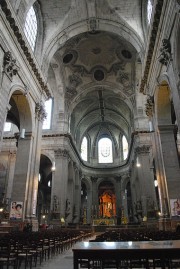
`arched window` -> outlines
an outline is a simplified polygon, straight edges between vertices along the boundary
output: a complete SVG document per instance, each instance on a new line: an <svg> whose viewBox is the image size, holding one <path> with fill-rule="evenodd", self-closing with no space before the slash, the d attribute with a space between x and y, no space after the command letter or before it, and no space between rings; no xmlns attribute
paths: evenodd
<svg viewBox="0 0 180 269"><path fill-rule="evenodd" d="M52 107L52 98L51 98L45 102L45 109L47 116L45 120L43 122L43 127L41 128L46 129L50 129L51 127L51 123Z"/></svg>
<svg viewBox="0 0 180 269"><path fill-rule="evenodd" d="M86 137L84 137L81 144L81 156L84 161L87 161L88 151L88 142Z"/></svg>
<svg viewBox="0 0 180 269"><path fill-rule="evenodd" d="M150 24L152 12L152 6L153 8L152 4L152 0L148 0L147 7L147 19L149 24Z"/></svg>
<svg viewBox="0 0 180 269"><path fill-rule="evenodd" d="M34 8L33 7L32 5L28 12L26 18L24 30L24 32L29 43L33 51L34 51L36 41L37 33L37 19Z"/></svg>
<svg viewBox="0 0 180 269"><path fill-rule="evenodd" d="M126 138L123 134L122 140L123 154L123 160L125 160L127 158L128 154L128 143Z"/></svg>
<svg viewBox="0 0 180 269"><path fill-rule="evenodd" d="M111 139L110 139L106 137L107 138L101 138L98 143L98 155L99 163L111 163L113 162L112 149L112 143Z"/></svg>

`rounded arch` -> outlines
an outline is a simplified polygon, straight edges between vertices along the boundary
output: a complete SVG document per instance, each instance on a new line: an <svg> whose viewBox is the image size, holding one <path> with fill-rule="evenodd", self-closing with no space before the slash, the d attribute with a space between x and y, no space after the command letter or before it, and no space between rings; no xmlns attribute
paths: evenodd
<svg viewBox="0 0 180 269"><path fill-rule="evenodd" d="M82 21L69 26L65 29L64 29L54 37L48 46L43 48L44 54L42 60L43 66L42 64L42 69L45 74L47 74L50 62L54 55L57 50L61 47L65 45L65 43L73 37L77 36L80 34L88 32L87 25L86 21ZM126 40L130 42L136 50L140 57L144 57L141 54L143 50L143 43L139 37L137 33L136 33L131 29L123 22L108 21L110 23L108 24L107 24L107 20L100 19L99 22L99 31L104 31L112 33L119 35L119 29L121 29L121 36Z"/></svg>
<svg viewBox="0 0 180 269"><path fill-rule="evenodd" d="M39 222L42 223L45 221L48 222L50 218L51 195L52 179L52 172L51 167L52 169L52 163L50 159L44 154L41 154L40 158L39 175L38 187L37 206L37 213ZM51 184L48 183L50 182Z"/></svg>
<svg viewBox="0 0 180 269"><path fill-rule="evenodd" d="M33 106L30 100L25 95L25 90L22 86L16 85L15 85L10 89L9 100L10 108L7 114L7 116L8 120L16 125L20 131L23 129L28 132L32 132L34 125L33 126L32 114L33 116L32 109L33 111Z"/></svg>
<svg viewBox="0 0 180 269"><path fill-rule="evenodd" d="M116 214L116 199L115 186L111 180L107 180L105 179L101 181L101 182L98 186L98 191L99 207L99 211L100 217L106 217L111 218L115 216Z"/></svg>

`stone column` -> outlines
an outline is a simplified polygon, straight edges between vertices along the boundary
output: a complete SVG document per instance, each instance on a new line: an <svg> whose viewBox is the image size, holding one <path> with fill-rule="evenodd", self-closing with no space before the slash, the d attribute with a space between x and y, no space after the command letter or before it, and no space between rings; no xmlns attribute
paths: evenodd
<svg viewBox="0 0 180 269"><path fill-rule="evenodd" d="M16 157L16 152L10 152L8 158L8 180L6 194L6 198L7 198L11 200L11 196L13 184L13 179L15 167Z"/></svg>
<svg viewBox="0 0 180 269"><path fill-rule="evenodd" d="M35 128L36 132L34 132L34 135L32 143L32 153L30 157L30 168L29 179L30 177L29 183L27 200L26 219L30 221L32 223L34 231L38 230L38 223L36 213L37 200L38 190L38 186L39 180L38 182L39 175L40 157L41 149L42 129L42 123L46 116L46 113L44 107L42 103L36 103L35 110Z"/></svg>
<svg viewBox="0 0 180 269"><path fill-rule="evenodd" d="M146 145L142 145L144 146L138 146L135 151L136 153L136 157L138 158L139 166L138 168L137 166L137 172L139 183L140 202L142 207L142 217L146 216L147 218L147 205L150 200L152 205L154 205L154 209L155 211L156 200L154 183L154 179L152 176L150 165L150 155L149 157L150 146Z"/></svg>
<svg viewBox="0 0 180 269"><path fill-rule="evenodd" d="M27 133L27 131L24 139L19 139L18 142L18 146L16 162L14 177L11 200L22 202L23 202L23 219L24 221L27 204L28 194L28 190L30 182L30 172L32 157L33 137L31 132Z"/></svg>
<svg viewBox="0 0 180 269"><path fill-rule="evenodd" d="M66 201L67 197L66 196L67 192L68 172L68 163L69 155L67 150L59 148L60 149L55 150L55 157L56 169L54 172L54 181L52 185L52 190L51 195L52 203L51 201L52 206L51 210L52 214L52 222L53 220L57 223L60 223L60 218L64 218L65 221Z"/></svg>
<svg viewBox="0 0 180 269"><path fill-rule="evenodd" d="M160 137L164 167L166 177L167 197L167 198L171 199L175 199L179 197L180 189L180 170L177 149L174 137L174 125L159 125L158 127L159 129Z"/></svg>
<svg viewBox="0 0 180 269"><path fill-rule="evenodd" d="M115 178L116 182L115 195L116 193L116 208L117 222L118 226L121 222L121 212L122 208L121 197L121 176L119 176Z"/></svg>
<svg viewBox="0 0 180 269"><path fill-rule="evenodd" d="M80 179L82 175L81 174L78 170L76 170L75 177L75 187L74 204L73 221L75 223L79 223L80 217L80 206L81 192L81 188Z"/></svg>
<svg viewBox="0 0 180 269"><path fill-rule="evenodd" d="M98 178L95 177L91 177L92 185L92 212L93 218L97 218L98 216L99 205L98 196L97 181Z"/></svg>

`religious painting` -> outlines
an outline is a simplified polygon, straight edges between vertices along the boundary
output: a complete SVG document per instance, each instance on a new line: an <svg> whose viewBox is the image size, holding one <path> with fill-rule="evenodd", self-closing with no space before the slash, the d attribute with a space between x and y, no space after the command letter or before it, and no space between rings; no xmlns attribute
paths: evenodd
<svg viewBox="0 0 180 269"><path fill-rule="evenodd" d="M176 198L178 199L170 199L171 213L172 217L180 217L180 199Z"/></svg>
<svg viewBox="0 0 180 269"><path fill-rule="evenodd" d="M19 220L17 219L21 220L22 219L23 203L24 202L12 201L11 204L10 215L10 219L13 220Z"/></svg>

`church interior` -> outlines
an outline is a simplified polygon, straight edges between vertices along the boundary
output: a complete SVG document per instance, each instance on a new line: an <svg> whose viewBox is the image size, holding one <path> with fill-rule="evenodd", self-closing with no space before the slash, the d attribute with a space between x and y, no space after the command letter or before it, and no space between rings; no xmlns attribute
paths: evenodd
<svg viewBox="0 0 180 269"><path fill-rule="evenodd" d="M0 232L5 226L22 230L29 224L34 232L46 227L75 229L79 227L96 231L103 231L111 227L154 227L159 230L168 230L175 231L180 222L180 36L180 0L52 0L0 0L0 172Z"/></svg>

